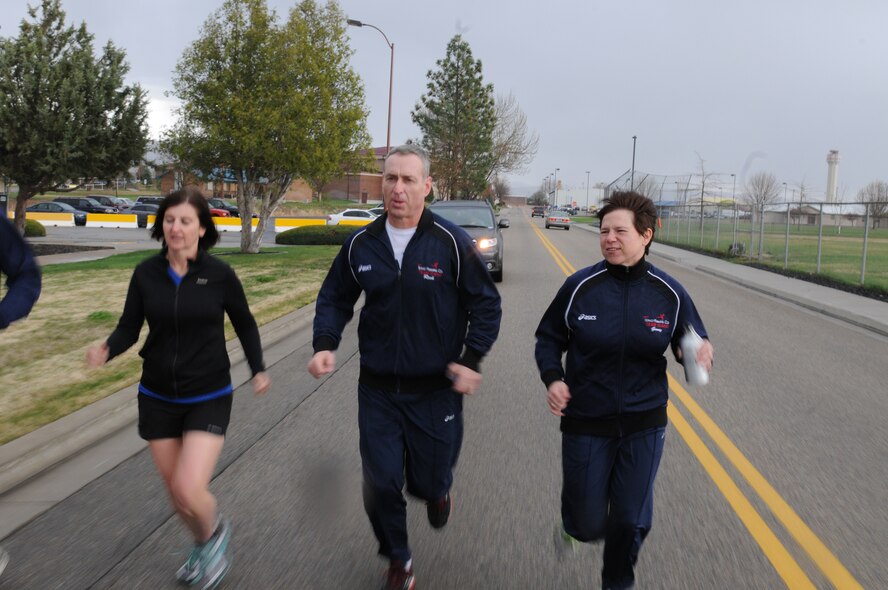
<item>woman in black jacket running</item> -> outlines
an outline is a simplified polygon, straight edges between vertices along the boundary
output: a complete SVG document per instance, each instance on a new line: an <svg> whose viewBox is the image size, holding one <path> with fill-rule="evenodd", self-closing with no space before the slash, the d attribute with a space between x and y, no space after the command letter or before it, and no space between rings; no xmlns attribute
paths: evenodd
<svg viewBox="0 0 888 590"><path fill-rule="evenodd" d="M256 394L264 394L271 385L263 364L259 331L250 310L241 284L231 267L206 252L219 238L205 198L195 187L187 187L169 194L159 206L151 235L162 242L161 252L139 264L132 275L123 313L115 330L104 343L92 347L87 354L88 366L98 367L130 348L138 339L142 325L147 319L149 331L140 355L144 358L138 398L140 436L148 441L149 448L176 510L196 540L188 558L176 574L180 581L206 589L214 588L228 571L229 561L225 554L230 534L230 523L219 515L215 498L207 489L221 451L230 416L233 390L224 333L224 317L227 313L241 342L253 375L252 384Z"/></svg>

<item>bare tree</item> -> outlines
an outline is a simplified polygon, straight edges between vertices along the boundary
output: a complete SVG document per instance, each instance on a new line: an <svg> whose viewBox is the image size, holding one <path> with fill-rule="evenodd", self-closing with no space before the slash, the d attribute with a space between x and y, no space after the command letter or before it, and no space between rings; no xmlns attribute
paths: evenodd
<svg viewBox="0 0 888 590"><path fill-rule="evenodd" d="M511 187L509 184L503 177L496 176L491 184L492 191L492 195L495 201L501 201L511 193Z"/></svg>
<svg viewBox="0 0 888 590"><path fill-rule="evenodd" d="M539 205L543 206L547 204L547 199L545 190L542 186L534 192L527 200L528 205Z"/></svg>
<svg viewBox="0 0 888 590"><path fill-rule="evenodd" d="M751 214L750 241L752 244L752 236L758 217L764 213L764 207L769 204L776 202L779 195L779 187L777 179L772 173L766 172L758 172L749 177L745 184L745 191L742 198L751 205ZM763 231L759 232L758 258L761 258L763 251Z"/></svg>
<svg viewBox="0 0 888 590"><path fill-rule="evenodd" d="M880 224L880 218L888 212L888 183L881 181L872 181L862 189L858 193L857 197L859 201L866 203L866 209L868 212L872 223L871 227L876 229Z"/></svg>
<svg viewBox="0 0 888 590"><path fill-rule="evenodd" d="M492 160L487 178L490 180L509 172L521 171L532 162L537 152L539 141L537 133L528 131L527 117L520 107L515 97L511 93L505 97L497 95L495 106L495 125L493 133L493 139Z"/></svg>
<svg viewBox="0 0 888 590"><path fill-rule="evenodd" d="M776 202L779 195L779 185L776 176L768 172L759 172L751 176L745 183L745 191L742 197L745 201L754 206L754 210L761 210L767 205Z"/></svg>

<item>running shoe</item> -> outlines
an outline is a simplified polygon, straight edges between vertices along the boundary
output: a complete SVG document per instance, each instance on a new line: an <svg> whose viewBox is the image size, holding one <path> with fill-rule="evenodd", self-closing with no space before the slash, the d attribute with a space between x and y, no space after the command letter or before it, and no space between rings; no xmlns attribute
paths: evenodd
<svg viewBox="0 0 888 590"><path fill-rule="evenodd" d="M392 561L385 574L385 579L381 590L414 590L415 586L415 578L413 574L412 566L406 567L404 563L400 561Z"/></svg>
<svg viewBox="0 0 888 590"><path fill-rule="evenodd" d="M212 590L218 586L230 569L231 563L229 558L221 551L214 554L205 564L203 570L203 576L200 580L200 590Z"/></svg>
<svg viewBox="0 0 888 590"><path fill-rule="evenodd" d="M451 512L452 506L451 497L448 491L443 497L431 502L427 502L427 513L428 519L432 527L436 529L443 528L448 522Z"/></svg>
<svg viewBox="0 0 888 590"><path fill-rule="evenodd" d="M230 523L227 518L220 516L219 517L215 531L209 540L203 546L203 561L206 562L211 558L218 553L223 553L226 551L231 532L231 528Z"/></svg>
<svg viewBox="0 0 888 590"><path fill-rule="evenodd" d="M202 575L201 560L203 549L203 544L195 544L192 549L185 563L179 569L176 574L177 580L186 584L193 585L199 581Z"/></svg>
<svg viewBox="0 0 888 590"><path fill-rule="evenodd" d="M581 546L581 542L566 532L560 523L556 525L554 533L554 542L556 554L559 560L571 558L577 555Z"/></svg>

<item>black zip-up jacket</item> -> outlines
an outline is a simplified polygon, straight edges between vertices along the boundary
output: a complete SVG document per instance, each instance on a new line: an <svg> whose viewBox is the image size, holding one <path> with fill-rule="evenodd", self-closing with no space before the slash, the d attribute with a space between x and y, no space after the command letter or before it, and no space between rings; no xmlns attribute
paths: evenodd
<svg viewBox="0 0 888 590"><path fill-rule="evenodd" d="M107 340L111 359L120 354L137 342L143 322L147 319L149 331L144 345L138 354L144 359L141 384L150 391L171 399L180 399L199 396L225 388L231 384L229 360L224 333L224 314L228 315L240 341L253 375L264 370L263 355L258 327L249 309L243 288L234 271L225 263L201 250L195 260L189 260L188 270L178 287L168 273L169 262L163 253L150 257L137 266L132 276L122 315L116 328Z"/></svg>
<svg viewBox="0 0 888 590"><path fill-rule="evenodd" d="M0 219L0 273L6 276L7 291L0 302L0 329L5 329L11 323L28 315L41 291L41 274L30 248L13 224L5 219Z"/></svg>
<svg viewBox="0 0 888 590"><path fill-rule="evenodd" d="M707 333L692 300L683 287L672 278L643 259L636 266L630 267L609 264L603 261L579 271L568 278L545 313L536 332L536 359L542 380L547 388L554 380L563 379L570 389L571 397L561 422L561 431L608 436L621 436L652 427L665 425L668 394L665 351L671 346L674 354L689 323L702 338L707 338ZM562 366L562 355L566 350L566 371Z"/></svg>
<svg viewBox="0 0 888 590"><path fill-rule="evenodd" d="M348 238L334 261L317 297L313 345L315 350L337 350L345 324L352 318L354 306L362 291L366 294L358 328L362 383L404 391L423 392L450 387L445 371L448 364L455 361L475 370L498 336L501 315L500 296L474 244L465 231L424 209L415 233L408 244L399 267L385 228L386 214Z"/></svg>

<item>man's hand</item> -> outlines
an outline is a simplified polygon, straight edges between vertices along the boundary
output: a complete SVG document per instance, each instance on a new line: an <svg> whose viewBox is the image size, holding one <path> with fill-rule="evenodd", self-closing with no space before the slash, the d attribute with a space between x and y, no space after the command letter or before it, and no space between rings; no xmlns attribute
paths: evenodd
<svg viewBox="0 0 888 590"><path fill-rule="evenodd" d="M453 362L448 365L447 372L448 377L452 380L452 389L458 393L466 395L473 395L481 383L481 374L463 365Z"/></svg>
<svg viewBox="0 0 888 590"><path fill-rule="evenodd" d="M563 412L571 398L569 388L565 382L559 379L550 384L547 391L547 401L550 412L556 416L564 416Z"/></svg>
<svg viewBox="0 0 888 590"><path fill-rule="evenodd" d="M319 351L314 354L308 365L308 371L313 377L317 379L330 373L335 370L336 364L335 354L333 351L323 350L324 351Z"/></svg>

